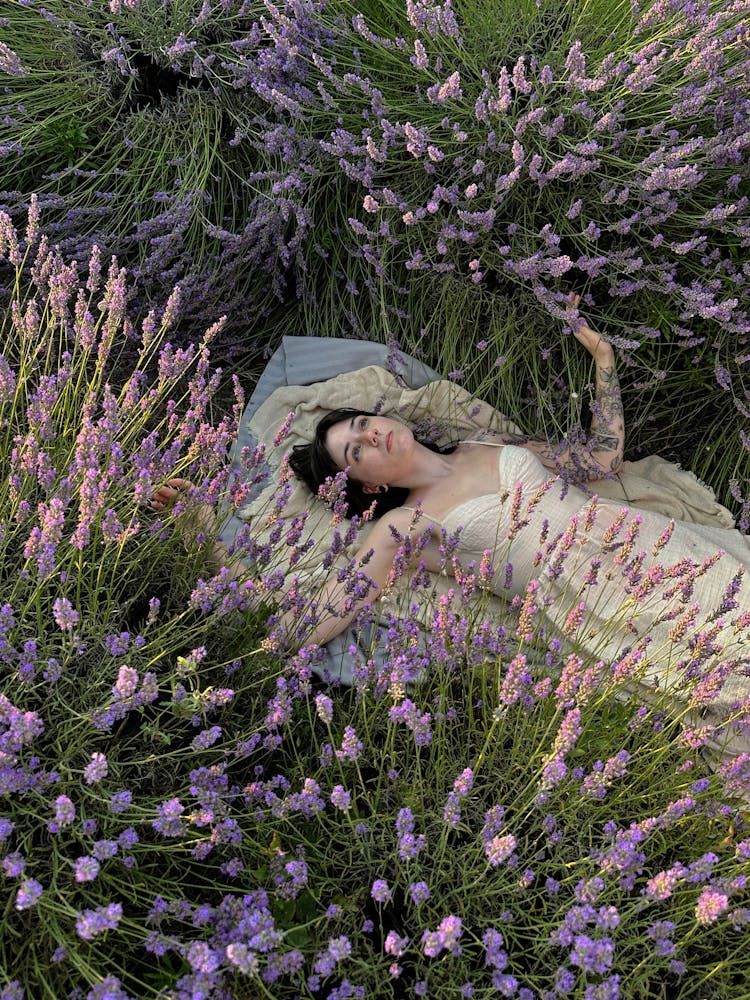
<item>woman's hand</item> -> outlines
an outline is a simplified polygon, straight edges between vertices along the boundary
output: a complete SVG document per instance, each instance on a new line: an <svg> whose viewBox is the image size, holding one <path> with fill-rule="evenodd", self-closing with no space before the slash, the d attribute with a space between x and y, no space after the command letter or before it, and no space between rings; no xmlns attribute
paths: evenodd
<svg viewBox="0 0 750 1000"><path fill-rule="evenodd" d="M154 511L161 512L170 508L181 499L186 498L185 509L186 521L180 525L186 546L201 545L205 539L211 540L210 561L230 580L246 580L248 576L248 569L236 555L235 556L218 536L219 526L216 510L208 503L193 504L191 495L195 492L195 485L188 480L180 478L173 478L155 490L150 505Z"/></svg>
<svg viewBox="0 0 750 1000"><path fill-rule="evenodd" d="M609 367L613 365L614 359L614 352L610 343L600 334L592 329L584 318L577 312L580 296L572 292L568 297L567 309L571 311L576 310L576 318L570 320L570 325L575 337L586 349L598 366Z"/></svg>
<svg viewBox="0 0 750 1000"><path fill-rule="evenodd" d="M218 522L215 510L209 503L202 503L196 506L191 511L190 496L195 490L195 485L188 480L180 478L173 478L155 490L150 505L154 511L161 512L170 508L180 500L186 500L186 512L192 515L190 519L192 529L185 532L186 540L198 533L203 533L208 536L215 536L218 531Z"/></svg>

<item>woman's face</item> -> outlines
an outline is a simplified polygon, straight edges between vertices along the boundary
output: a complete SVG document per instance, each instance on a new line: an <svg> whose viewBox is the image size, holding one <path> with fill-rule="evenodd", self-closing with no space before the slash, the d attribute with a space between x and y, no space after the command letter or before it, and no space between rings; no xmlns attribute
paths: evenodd
<svg viewBox="0 0 750 1000"><path fill-rule="evenodd" d="M401 481L410 468L415 443L412 431L405 425L388 417L358 415L334 424L326 435L326 447L332 460L339 470L348 469L350 478L362 483L365 490L375 491L380 485L405 485Z"/></svg>

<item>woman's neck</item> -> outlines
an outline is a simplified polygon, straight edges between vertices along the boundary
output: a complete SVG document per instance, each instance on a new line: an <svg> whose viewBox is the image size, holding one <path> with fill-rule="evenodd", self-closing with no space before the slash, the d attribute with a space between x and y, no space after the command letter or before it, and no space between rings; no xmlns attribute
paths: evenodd
<svg viewBox="0 0 750 1000"><path fill-rule="evenodd" d="M421 490L433 485L441 479L447 479L454 474L452 467L452 454L445 455L434 451L415 441L412 464L407 473L398 481L394 481L391 485L407 488L412 491Z"/></svg>

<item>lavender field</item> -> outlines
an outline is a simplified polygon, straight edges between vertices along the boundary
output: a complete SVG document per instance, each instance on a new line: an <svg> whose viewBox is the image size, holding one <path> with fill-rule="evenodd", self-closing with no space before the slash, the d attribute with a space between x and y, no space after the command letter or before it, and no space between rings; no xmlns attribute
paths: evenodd
<svg viewBox="0 0 750 1000"><path fill-rule="evenodd" d="M293 576L307 545L308 518L284 516L291 485L283 480L260 535L245 532L236 546L249 577L239 583L212 563L213 535L194 515L199 502L238 509L269 475L269 452L249 449L235 473L226 462L248 394L284 334L370 340L413 355L510 416L530 435L575 439L590 416L588 362L562 330L569 292L617 347L631 459L654 451L695 471L750 531L750 371L748 159L750 140L750 2L499 0L328 0L6 0L0 9L0 499L0 999L5 1000L296 1000L517 997L521 1000L742 1000L750 997L750 756L718 752L731 734L750 730L749 704L738 700L731 720L712 724L708 709L750 639L750 620L736 612L740 577L727 589L719 614L734 625L738 654L715 643L717 622L688 601L673 626L675 642L691 632L690 660L672 663L668 647L648 654L680 674L679 691L644 698L637 682L647 663L631 649L613 662L593 659L576 640L585 624L572 606L560 639L542 628L543 580L499 615L486 602L480 566L439 596L419 572L378 616L380 671L371 647L354 650L354 685L326 684L313 672L321 651L286 640L278 616L305 608ZM197 484L189 502L157 515L148 504L155 485L174 475ZM350 549L362 524L343 522L335 503L328 565Z"/></svg>

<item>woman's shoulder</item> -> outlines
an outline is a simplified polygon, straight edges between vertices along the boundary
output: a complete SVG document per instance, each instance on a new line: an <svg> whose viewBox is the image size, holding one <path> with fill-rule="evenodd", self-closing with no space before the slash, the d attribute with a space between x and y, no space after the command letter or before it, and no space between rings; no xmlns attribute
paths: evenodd
<svg viewBox="0 0 750 1000"><path fill-rule="evenodd" d="M420 532L427 527L425 515L420 513L419 508L405 505L391 509L375 522L368 538L384 542L389 541L396 545L400 544L398 536L404 536L415 531Z"/></svg>

